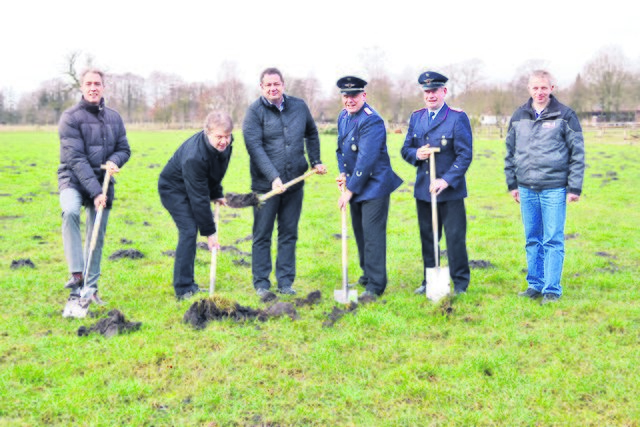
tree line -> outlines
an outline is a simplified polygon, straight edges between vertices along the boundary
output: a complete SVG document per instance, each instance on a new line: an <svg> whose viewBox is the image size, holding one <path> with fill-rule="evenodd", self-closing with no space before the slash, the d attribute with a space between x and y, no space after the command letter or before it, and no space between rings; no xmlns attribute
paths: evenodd
<svg viewBox="0 0 640 427"><path fill-rule="evenodd" d="M217 83L186 82L178 75L154 71L147 78L131 73L107 75L107 105L119 111L126 123L159 125L172 128L197 126L211 109L221 109L230 113L236 124L241 123L247 107L258 95L257 86L249 86L238 79L238 65L231 62L222 63ZM573 108L582 119L592 120L595 115L600 122L623 121L636 121L635 113L640 105L640 69L629 60L617 46L611 46L598 51L576 75L575 80L567 87L560 88L555 92L559 99ZM496 126L504 126L510 114L527 98L526 85L529 73L536 68L546 68L544 60L532 60L520 65L509 82L489 82L484 75L484 63L477 58L436 68L449 77L447 103L452 106L463 108L469 115L474 125L480 124L482 117L491 116L497 118ZM92 59L88 57L84 67L77 67L82 54L75 52L66 57L66 71L44 82L34 91L24 94L17 100L11 99L10 94L0 90L0 124L27 125L56 125L62 112L80 99L78 69L91 66ZM369 78L367 97L391 127L405 125L412 111L423 106L416 78L422 70L408 70L400 75L391 76L385 69L383 53L376 52L363 59ZM338 91L327 96L322 94L320 81L314 77L292 77L285 74L286 93L305 99L318 123L332 124L342 108Z"/></svg>

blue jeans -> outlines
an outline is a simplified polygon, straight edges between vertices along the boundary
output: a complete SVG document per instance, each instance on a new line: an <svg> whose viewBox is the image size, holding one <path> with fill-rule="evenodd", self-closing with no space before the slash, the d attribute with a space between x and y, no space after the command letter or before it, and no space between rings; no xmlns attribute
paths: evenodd
<svg viewBox="0 0 640 427"><path fill-rule="evenodd" d="M562 289L560 283L562 273L564 257L564 228L566 216L566 189L562 188L534 191L523 187L519 187L521 211L526 241L526 250L528 269L527 280L530 288L542 293L562 295Z"/></svg>
<svg viewBox="0 0 640 427"><path fill-rule="evenodd" d="M84 250L80 229L80 215L83 202L83 197L78 191L72 188L68 188L61 191L59 197L62 210L62 236L65 255L70 273L84 272L85 261L88 255L91 237L97 212L91 200L86 207L86 232ZM88 273L85 278L85 286L97 288L97 284L100 273L100 265L104 240L110 209L104 208L97 240Z"/></svg>

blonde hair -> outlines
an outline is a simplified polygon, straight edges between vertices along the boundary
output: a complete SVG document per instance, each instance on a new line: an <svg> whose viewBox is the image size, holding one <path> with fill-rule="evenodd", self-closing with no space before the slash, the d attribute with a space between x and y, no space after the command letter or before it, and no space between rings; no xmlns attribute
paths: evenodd
<svg viewBox="0 0 640 427"><path fill-rule="evenodd" d="M220 128L226 131L231 132L233 129L233 123L232 119L228 113L220 111L211 111L207 116L204 123L204 132L212 132L213 128Z"/></svg>

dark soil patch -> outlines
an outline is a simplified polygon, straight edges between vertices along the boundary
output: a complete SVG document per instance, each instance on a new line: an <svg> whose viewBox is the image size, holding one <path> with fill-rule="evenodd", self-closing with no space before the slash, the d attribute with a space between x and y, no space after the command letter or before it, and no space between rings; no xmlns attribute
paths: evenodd
<svg viewBox="0 0 640 427"><path fill-rule="evenodd" d="M175 258L175 254L176 254L175 250L167 250L161 253L163 254L163 255Z"/></svg>
<svg viewBox="0 0 640 427"><path fill-rule="evenodd" d="M8 215L4 216L0 216L0 220L11 220L16 219L23 218L23 216L19 215Z"/></svg>
<svg viewBox="0 0 640 427"><path fill-rule="evenodd" d="M228 193L224 196L227 201L227 205L232 208L241 208L255 206L259 206L260 202L257 193L242 194L232 193Z"/></svg>
<svg viewBox="0 0 640 427"><path fill-rule="evenodd" d="M204 250L209 251L208 243L204 242L197 242L196 248Z"/></svg>
<svg viewBox="0 0 640 427"><path fill-rule="evenodd" d="M277 295L271 291L267 291L267 293L266 293L260 298L261 302L266 303L277 300Z"/></svg>
<svg viewBox="0 0 640 427"><path fill-rule="evenodd" d="M252 235L249 235L243 238L237 239L235 242L235 244L238 244L246 241L250 241L254 238L253 237Z"/></svg>
<svg viewBox="0 0 640 427"><path fill-rule="evenodd" d="M227 245L229 246L221 246L220 248L221 252L234 252L240 255L245 256L249 256L252 254L247 252L242 251L235 246L231 245Z"/></svg>
<svg viewBox="0 0 640 427"><path fill-rule="evenodd" d="M319 289L308 294L306 298L297 298L293 301L297 307L301 307L307 305L311 306L312 305L318 304L321 300L321 291L320 293Z"/></svg>
<svg viewBox="0 0 640 427"><path fill-rule="evenodd" d="M145 221L143 222L143 226L145 226L150 227L151 225L149 222Z"/></svg>
<svg viewBox="0 0 640 427"><path fill-rule="evenodd" d="M581 235L578 233L573 233L569 234L566 234L565 236L565 240L570 240L578 238Z"/></svg>
<svg viewBox="0 0 640 427"><path fill-rule="evenodd" d="M142 323L140 322L133 322L127 321L123 313L116 309L115 309L108 312L108 318L104 318L88 328L86 326L82 326L78 329L77 334L79 336L87 336L92 332L97 332L101 334L106 338L108 338L123 333L127 333L138 330Z"/></svg>
<svg viewBox="0 0 640 427"><path fill-rule="evenodd" d="M269 318L269 314L262 310L243 306L239 304L214 295L215 296L194 302L185 314L182 322L191 324L195 329L203 329L211 321L219 321L229 319L239 322L256 319L261 321L265 321Z"/></svg>
<svg viewBox="0 0 640 427"><path fill-rule="evenodd" d="M157 163L151 163L153 164L149 164L148 167L150 169L158 168L162 166L161 165Z"/></svg>
<svg viewBox="0 0 640 427"><path fill-rule="evenodd" d="M120 241L121 244L132 244L133 242L133 241L126 238L121 238Z"/></svg>
<svg viewBox="0 0 640 427"><path fill-rule="evenodd" d="M10 267L11 269L15 269L23 267L35 268L35 266L33 262L29 259L19 259L17 260L12 260L11 266Z"/></svg>
<svg viewBox="0 0 640 427"><path fill-rule="evenodd" d="M471 268L482 269L495 268L493 264L489 261L483 260L471 260L470 259L469 264Z"/></svg>
<svg viewBox="0 0 640 427"><path fill-rule="evenodd" d="M618 258L614 255L606 252L600 251L598 252L596 252L595 255L598 256L607 258L611 258L615 259Z"/></svg>
<svg viewBox="0 0 640 427"><path fill-rule="evenodd" d="M323 322L322 327L333 327L336 322L343 317L347 313L355 312L358 306L357 303L352 302L343 309L338 307L339 306L334 306L331 312L327 316L327 320Z"/></svg>
<svg viewBox="0 0 640 427"><path fill-rule="evenodd" d="M241 259L232 260L233 264L237 266L244 267L246 267L244 268L252 266L250 265L252 264L243 258Z"/></svg>
<svg viewBox="0 0 640 427"><path fill-rule="evenodd" d="M135 249L120 249L115 252L111 255L110 255L108 259L111 260L115 260L123 258L138 259L143 258L144 256L141 252Z"/></svg>
<svg viewBox="0 0 640 427"><path fill-rule="evenodd" d="M33 199L32 197L28 197L24 198L25 197L21 197L17 199L18 202L23 203L28 203L33 201Z"/></svg>
<svg viewBox="0 0 640 427"><path fill-rule="evenodd" d="M270 317L281 317L286 315L292 319L290 320L296 320L300 318L293 304L288 302L276 302L268 307L264 312Z"/></svg>

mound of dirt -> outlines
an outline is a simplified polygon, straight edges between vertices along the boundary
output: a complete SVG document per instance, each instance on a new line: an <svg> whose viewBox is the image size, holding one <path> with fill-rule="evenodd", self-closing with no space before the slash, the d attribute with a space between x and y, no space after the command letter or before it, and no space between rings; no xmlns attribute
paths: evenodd
<svg viewBox="0 0 640 427"><path fill-rule="evenodd" d="M92 332L97 332L101 334L106 338L123 333L127 333L138 330L142 323L140 322L133 322L127 321L123 313L116 309L107 312L109 317L101 319L95 324L87 328L86 326L82 326L78 329L77 334L79 336L87 336Z"/></svg>
<svg viewBox="0 0 640 427"><path fill-rule="evenodd" d="M226 193L225 197L227 201L227 205L232 208L241 208L253 206L259 206L260 202L257 194L256 193L242 194L230 193Z"/></svg>
<svg viewBox="0 0 640 427"><path fill-rule="evenodd" d="M297 312L292 303L284 302L277 302L266 308L265 313L270 317L279 317L287 315L292 319L290 320L296 320L300 318Z"/></svg>
<svg viewBox="0 0 640 427"><path fill-rule="evenodd" d="M111 255L110 255L108 259L111 260L115 260L123 258L138 259L143 258L144 256L141 252L135 249L120 249L115 252Z"/></svg>
<svg viewBox="0 0 640 427"><path fill-rule="evenodd" d="M266 321L269 316L265 311L243 306L239 304L214 295L215 296L194 302L185 314L182 322L191 324L195 329L202 329L211 321L218 321L226 319L232 319L238 322L257 319L261 321Z"/></svg>
<svg viewBox="0 0 640 427"><path fill-rule="evenodd" d="M12 260L10 268L12 269L16 269L22 267L26 267L35 268L35 266L33 262L29 259L19 259L17 260Z"/></svg>
<svg viewBox="0 0 640 427"><path fill-rule="evenodd" d="M311 306L319 303L321 299L321 293L319 290L315 290L317 291L310 292L307 296L306 298L297 298L293 301L297 307L301 307L307 305Z"/></svg>

